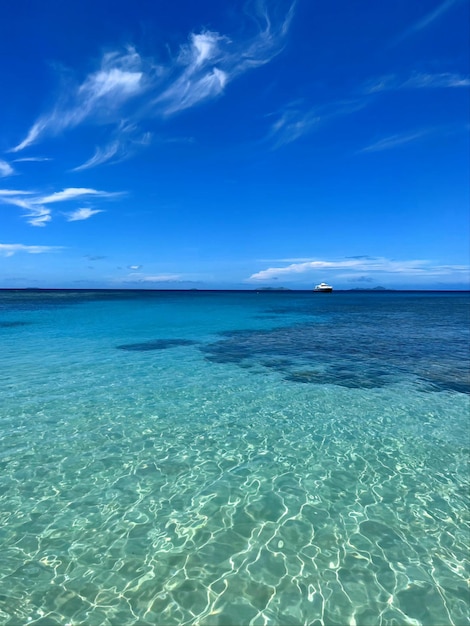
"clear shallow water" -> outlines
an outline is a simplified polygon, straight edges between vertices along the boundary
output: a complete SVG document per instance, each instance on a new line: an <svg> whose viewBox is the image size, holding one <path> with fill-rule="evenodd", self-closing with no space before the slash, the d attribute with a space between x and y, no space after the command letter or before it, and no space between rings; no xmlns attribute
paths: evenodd
<svg viewBox="0 0 470 626"><path fill-rule="evenodd" d="M469 398L468 366L470 298L468 294L141 293L0 292L0 547L0 624L174 625L283 625L469 624L468 500Z"/></svg>

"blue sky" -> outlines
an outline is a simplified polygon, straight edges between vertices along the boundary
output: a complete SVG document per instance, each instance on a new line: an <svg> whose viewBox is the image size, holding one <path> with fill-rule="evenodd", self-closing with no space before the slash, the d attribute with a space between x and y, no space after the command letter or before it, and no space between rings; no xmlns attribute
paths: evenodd
<svg viewBox="0 0 470 626"><path fill-rule="evenodd" d="M348 0L317 1L121 0L15 0L4 5L0 27L0 287L218 288L309 287L324 280L339 288L386 286L392 288L468 288L470 255L469 210L469 0L437 0L353 3Z"/></svg>

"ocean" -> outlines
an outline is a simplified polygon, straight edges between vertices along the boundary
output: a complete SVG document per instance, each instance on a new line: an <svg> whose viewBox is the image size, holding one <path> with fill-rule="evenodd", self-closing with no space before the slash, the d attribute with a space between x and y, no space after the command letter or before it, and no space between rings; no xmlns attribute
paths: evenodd
<svg viewBox="0 0 470 626"><path fill-rule="evenodd" d="M294 626L437 626L470 624L469 600L470 293L410 292L312 292L94 291L0 290L0 623L4 626L32 625L141 626L147 625Z"/></svg>

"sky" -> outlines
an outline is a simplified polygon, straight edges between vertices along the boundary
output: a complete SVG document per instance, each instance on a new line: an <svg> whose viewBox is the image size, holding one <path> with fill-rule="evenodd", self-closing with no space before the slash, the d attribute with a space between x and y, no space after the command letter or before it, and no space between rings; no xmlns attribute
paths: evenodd
<svg viewBox="0 0 470 626"><path fill-rule="evenodd" d="M3 4L0 30L0 288L256 289L270 287L309 289L323 280L340 289L384 287L394 289L466 289L470 288L469 147L470 115L469 0L398 0L391 2L336 0L134 0L17 0Z"/></svg>

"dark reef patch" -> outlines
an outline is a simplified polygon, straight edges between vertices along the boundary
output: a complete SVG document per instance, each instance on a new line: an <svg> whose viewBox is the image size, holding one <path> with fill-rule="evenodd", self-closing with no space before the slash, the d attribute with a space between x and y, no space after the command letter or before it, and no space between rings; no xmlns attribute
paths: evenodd
<svg viewBox="0 0 470 626"><path fill-rule="evenodd" d="M0 328L12 328L24 326L30 324L30 322L17 320L13 320L9 321L0 321Z"/></svg>
<svg viewBox="0 0 470 626"><path fill-rule="evenodd" d="M153 340L146 342L129 344L125 344L117 346L118 349L130 351L147 351L162 350L176 347L193 345L199 343L195 341L184 339L159 339L157 340Z"/></svg>
<svg viewBox="0 0 470 626"><path fill-rule="evenodd" d="M470 384L468 368L468 348L465 338L460 336L442 337L444 329L438 335L432 325L423 324L421 319L399 313L355 315L353 310L346 315L333 315L329 320L323 319L319 322L279 327L266 330L233 330L219 334L222 339L200 347L208 362L236 364L241 367L256 366L279 372L286 381L308 384L333 384L349 388L380 388L404 378L413 378L423 391L456 391L462 393L470 393Z"/></svg>

